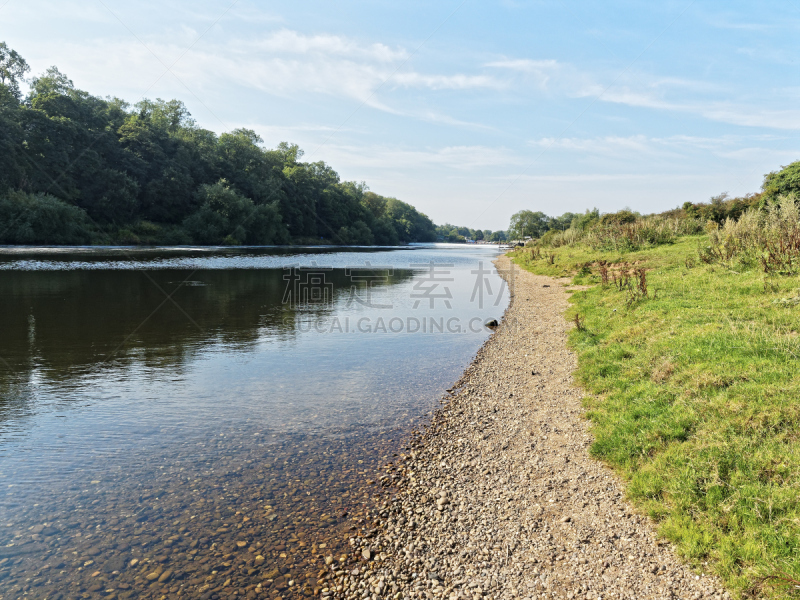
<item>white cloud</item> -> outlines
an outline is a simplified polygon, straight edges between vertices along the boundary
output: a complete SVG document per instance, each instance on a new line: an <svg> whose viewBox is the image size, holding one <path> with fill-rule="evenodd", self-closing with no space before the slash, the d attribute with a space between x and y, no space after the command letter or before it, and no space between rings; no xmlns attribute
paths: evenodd
<svg viewBox="0 0 800 600"><path fill-rule="evenodd" d="M700 154L710 155L726 159L748 161L758 158L761 162L794 156L798 153L790 150L770 148L762 143L779 141L784 138L763 135L751 136L727 135L716 137L705 137L681 135L662 137L650 137L642 135L631 136L608 136L588 138L542 138L530 141L531 146L542 148L602 157L618 161L625 159L624 165L637 160L650 161L655 157L667 158L684 163L692 161L691 157Z"/></svg>
<svg viewBox="0 0 800 600"><path fill-rule="evenodd" d="M399 61L408 58L408 53L402 48L393 49L381 43L361 44L354 40L339 36L326 34L307 36L292 30L282 29L254 42L247 42L243 44L245 51L257 50L271 54L296 54L303 55L314 54L328 56L337 56L383 63Z"/></svg>
<svg viewBox="0 0 800 600"><path fill-rule="evenodd" d="M634 153L650 153L654 150L652 140L642 135L625 137L609 136L597 138L542 138L531 142L532 145L547 149L557 149L575 152L607 155L623 153L627 154Z"/></svg>
<svg viewBox="0 0 800 600"><path fill-rule="evenodd" d="M285 28L254 38L233 40L220 44L207 43L205 39L186 50L197 37L194 31L181 32L180 41L174 36L163 39L145 39L141 42L128 36L113 41L101 39L84 44L61 45L60 54L69 57L68 71L76 81L93 80L100 72L108 80L108 73L120 75L127 87L138 86L142 93L152 94L151 88L158 77L175 78L199 98L227 86L237 86L288 99L317 95L354 100L377 110L418 119L457 126L481 127L429 109L395 108L386 99L392 89L452 90L456 91L498 89L505 83L488 75L453 73L422 73L405 64L408 54L405 49L378 43L365 43L346 37L326 34L307 35ZM172 68L165 74L165 65Z"/></svg>
<svg viewBox="0 0 800 600"><path fill-rule="evenodd" d="M576 79L577 72L569 65L565 65L555 60L549 59L538 60L524 59L504 59L487 62L484 66L493 69L497 69L523 75L527 79L533 79L539 87L544 88L555 78L561 84L568 84Z"/></svg>
<svg viewBox="0 0 800 600"><path fill-rule="evenodd" d="M401 72L391 77L391 82L399 84L406 87L421 87L433 90L452 89L460 90L482 88L488 89L493 88L497 89L505 86L506 84L492 77L481 75L426 75L414 72Z"/></svg>
<svg viewBox="0 0 800 600"><path fill-rule="evenodd" d="M332 146L325 151L331 164L341 165L345 168L403 170L447 169L453 173L471 172L478 169L522 164L523 159L506 148L477 145L462 145L420 150L386 146L371 146L367 147L347 146Z"/></svg>
<svg viewBox="0 0 800 600"><path fill-rule="evenodd" d="M668 76L660 78L643 72L601 73L590 73L579 69L573 65L549 59L537 60L507 58L486 63L484 67L514 73L550 93L560 94L569 98L593 98L600 102L616 104L632 107L693 114L709 120L740 126L790 130L800 129L800 110L771 108L763 102L751 105L720 100L720 96L731 95L731 90L708 82ZM796 96L796 89L792 87L771 90L770 98L779 99Z"/></svg>
<svg viewBox="0 0 800 600"><path fill-rule="evenodd" d="M705 117L712 120L748 127L761 127L774 129L793 130L800 130L800 110L790 109L777 110L773 109L766 109L760 106L752 106L723 103L715 103L708 107L698 106L697 110Z"/></svg>

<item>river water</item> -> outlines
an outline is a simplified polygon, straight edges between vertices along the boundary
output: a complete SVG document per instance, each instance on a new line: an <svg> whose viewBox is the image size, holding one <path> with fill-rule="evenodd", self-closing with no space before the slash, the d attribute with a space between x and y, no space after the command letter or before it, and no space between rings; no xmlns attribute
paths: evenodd
<svg viewBox="0 0 800 600"><path fill-rule="evenodd" d="M491 332L482 323L502 316L508 302L507 289L491 263L498 251L490 246L430 245L398 249L0 249L0 598L39 597L167 598L302 597L319 593L318 575L327 555L335 558L345 549L348 529L381 489L375 473L401 452L404 438L424 420Z"/></svg>

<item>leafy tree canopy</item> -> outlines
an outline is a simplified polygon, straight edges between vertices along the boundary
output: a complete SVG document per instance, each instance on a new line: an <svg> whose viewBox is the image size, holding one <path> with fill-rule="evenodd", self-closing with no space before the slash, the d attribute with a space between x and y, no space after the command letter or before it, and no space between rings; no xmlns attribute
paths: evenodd
<svg viewBox="0 0 800 600"><path fill-rule="evenodd" d="M12 95L18 98L20 95L19 83L23 81L25 74L31 69L26 61L15 51L9 48L5 42L0 42L0 85L5 86Z"/></svg>
<svg viewBox="0 0 800 600"><path fill-rule="evenodd" d="M800 160L783 167L780 171L772 172L766 175L762 186L763 196L763 200L768 203L774 203L777 198L782 195L796 194L800 194Z"/></svg>
<svg viewBox="0 0 800 600"><path fill-rule="evenodd" d="M132 106L117 98L100 98L78 89L55 65L31 80L29 94L23 99L19 87L30 67L17 53L0 42L0 243L161 243L242 244L322 243L395 245L401 243L435 241L437 233L433 221L407 203L369 191L365 183L343 182L337 172L324 162L302 162L303 152L297 145L283 142L273 149L265 148L263 140L252 130L238 129L218 135L200 127L180 100L145 99Z"/></svg>

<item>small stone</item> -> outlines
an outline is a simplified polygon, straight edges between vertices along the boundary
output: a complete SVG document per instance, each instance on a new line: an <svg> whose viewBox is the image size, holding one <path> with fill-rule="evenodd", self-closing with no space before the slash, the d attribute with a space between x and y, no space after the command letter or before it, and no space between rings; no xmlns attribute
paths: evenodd
<svg viewBox="0 0 800 600"><path fill-rule="evenodd" d="M240 540L236 542L237 547L242 548L248 545L249 544L245 541Z"/></svg>
<svg viewBox="0 0 800 600"><path fill-rule="evenodd" d="M162 583L168 580L172 575L172 570L165 570L159 577L157 582Z"/></svg>
<svg viewBox="0 0 800 600"><path fill-rule="evenodd" d="M255 562L261 564L259 563L263 563L265 560L264 556L260 555L257 555L255 558Z"/></svg>
<svg viewBox="0 0 800 600"><path fill-rule="evenodd" d="M136 566L139 563L139 559L135 559L135 558L129 562L129 566L132 567Z"/></svg>
<svg viewBox="0 0 800 600"><path fill-rule="evenodd" d="M366 560L370 560L371 558L371 553L369 549L366 548L362 550L362 557Z"/></svg>
<svg viewBox="0 0 800 600"><path fill-rule="evenodd" d="M334 561L334 557L331 555L329 555L325 557L325 564L328 565L332 564Z"/></svg>

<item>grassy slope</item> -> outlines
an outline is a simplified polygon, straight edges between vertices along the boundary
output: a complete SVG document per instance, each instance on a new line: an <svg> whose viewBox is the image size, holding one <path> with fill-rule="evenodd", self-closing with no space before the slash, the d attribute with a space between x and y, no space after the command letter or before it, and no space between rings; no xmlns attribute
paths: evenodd
<svg viewBox="0 0 800 600"><path fill-rule="evenodd" d="M628 481L629 498L658 522L661 533L676 544L679 552L700 567L707 562L737 595L754 585L761 576L782 573L800 580L800 312L800 305L774 302L800 295L800 277L766 278L755 270L739 272L719 265L692 266L704 236L682 238L675 244L621 255L573 247L556 248L554 265L545 258L534 260L517 251L516 263L536 273L555 275L577 274L582 263L599 259L633 263L646 268L650 297L627 307L628 293L600 283L597 266L591 267L592 274L575 275L575 283L597 284L573 296L570 318L577 312L585 319L585 331L573 330L571 343L579 355L578 380L590 392L585 402L596 439L591 452L618 469ZM771 597L794 597L798 589L770 579L761 586L762 593Z"/></svg>

